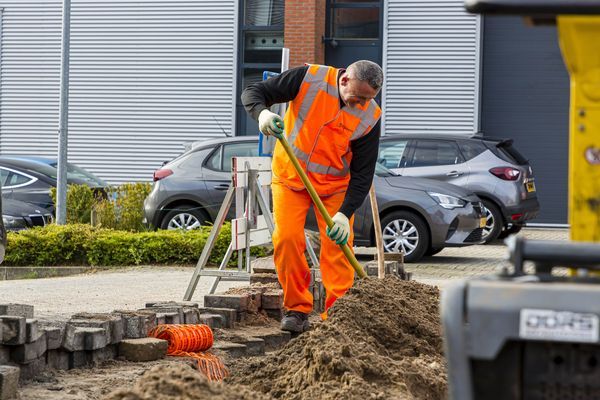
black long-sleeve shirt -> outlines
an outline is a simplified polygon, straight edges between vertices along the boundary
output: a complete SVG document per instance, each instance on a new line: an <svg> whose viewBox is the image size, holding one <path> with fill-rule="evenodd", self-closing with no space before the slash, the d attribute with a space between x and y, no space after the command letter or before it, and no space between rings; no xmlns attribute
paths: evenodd
<svg viewBox="0 0 600 400"><path fill-rule="evenodd" d="M358 139L351 142L352 159L350 165L350 180L346 195L339 211L349 218L363 202L371 186L375 170L378 153L380 132L380 121L370 130L370 132ZM308 67L304 66L288 70L277 76L248 86L242 93L241 100L247 112L256 120L261 112L274 104L287 102L292 100L297 96Z"/></svg>

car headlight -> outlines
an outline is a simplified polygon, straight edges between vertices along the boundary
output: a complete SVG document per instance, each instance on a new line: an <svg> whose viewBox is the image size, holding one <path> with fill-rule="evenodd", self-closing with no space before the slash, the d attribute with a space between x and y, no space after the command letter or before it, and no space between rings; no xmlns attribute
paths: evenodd
<svg viewBox="0 0 600 400"><path fill-rule="evenodd" d="M442 207L447 209L451 209L463 207L468 203L466 201L457 197L452 196L434 192L426 192Z"/></svg>
<svg viewBox="0 0 600 400"><path fill-rule="evenodd" d="M6 230L14 230L23 229L27 228L27 225L24 219L20 217L18 217L7 215L2 215L4 225Z"/></svg>

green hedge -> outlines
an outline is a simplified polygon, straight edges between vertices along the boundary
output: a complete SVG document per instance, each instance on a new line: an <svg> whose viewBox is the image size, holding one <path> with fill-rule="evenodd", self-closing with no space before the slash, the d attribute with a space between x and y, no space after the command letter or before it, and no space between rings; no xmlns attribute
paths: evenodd
<svg viewBox="0 0 600 400"><path fill-rule="evenodd" d="M192 231L162 230L151 232L142 232L120 231L82 224L52 225L16 232L9 232L4 266L41 266L74 265L109 266L165 264L193 264L197 262L210 232L211 226ZM220 264L230 242L231 234L230 224L224 224L208 263L216 265ZM267 253L264 248L257 247L252 250L254 256L263 256ZM235 264L235 251L230 264Z"/></svg>

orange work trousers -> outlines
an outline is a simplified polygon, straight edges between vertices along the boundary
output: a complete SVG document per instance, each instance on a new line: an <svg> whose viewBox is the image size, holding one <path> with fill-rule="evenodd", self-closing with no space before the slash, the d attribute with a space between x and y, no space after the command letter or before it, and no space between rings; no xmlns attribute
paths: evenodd
<svg viewBox="0 0 600 400"><path fill-rule="evenodd" d="M306 246L304 229L307 213L312 203L310 196L306 190L299 191L293 190L281 183L272 182L272 189L275 230L272 237L274 248L274 260L284 295L284 307L288 310L310 313L313 308L313 297L309 290L311 278L310 270L304 253ZM321 239L320 266L322 281L326 291L325 312L322 316L326 318L326 311L332 306L336 299L340 297L352 286L355 272L338 245L326 235L326 222L314 207ZM321 198L329 214L333 216L340 209L346 193L340 193ZM348 243L352 249L353 234L352 229ZM352 228L354 218L352 217L349 222Z"/></svg>

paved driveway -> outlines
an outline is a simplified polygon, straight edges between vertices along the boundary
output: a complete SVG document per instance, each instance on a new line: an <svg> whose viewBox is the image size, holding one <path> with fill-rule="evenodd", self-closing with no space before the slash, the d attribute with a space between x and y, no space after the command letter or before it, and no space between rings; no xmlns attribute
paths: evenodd
<svg viewBox="0 0 600 400"><path fill-rule="evenodd" d="M193 268L177 267L135 267L67 277L26 280L0 281L0 303L22 303L34 305L36 318L66 318L77 312L110 312L116 309L133 309L142 308L147 301L181 301L193 272ZM441 286L453 279L492 273L504 265L508 265L505 259L507 254L506 247L500 242L493 245L450 248L444 250L435 256L427 258L417 264L406 264L406 270L412 272L415 280ZM548 240L567 240L568 230L550 230L528 229L522 233L525 237ZM200 281L193 300L202 303L202 295L206 293L213 278L204 278ZM223 290L232 286L246 284L242 282L224 282L218 289Z"/></svg>
<svg viewBox="0 0 600 400"><path fill-rule="evenodd" d="M460 278L479 275L484 275L497 272L503 267L508 267L512 265L507 261L508 253L507 249L502 240L492 244L472 246L459 248L446 248L436 255L422 259L419 263L405 265L406 270L413 273L413 279L426 283L442 286L450 280ZM519 234L529 239L544 240L568 240L568 229L525 229Z"/></svg>

